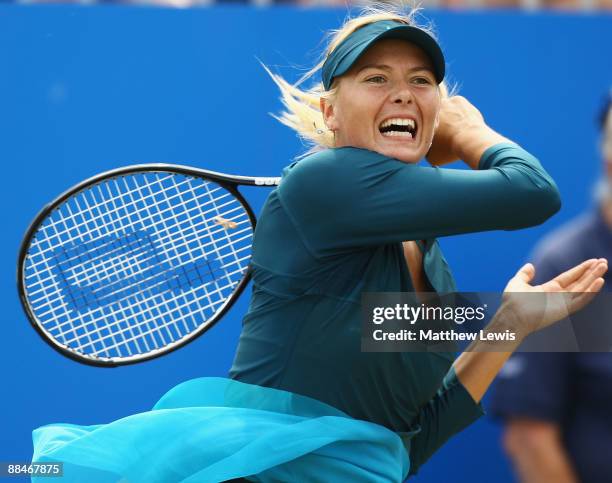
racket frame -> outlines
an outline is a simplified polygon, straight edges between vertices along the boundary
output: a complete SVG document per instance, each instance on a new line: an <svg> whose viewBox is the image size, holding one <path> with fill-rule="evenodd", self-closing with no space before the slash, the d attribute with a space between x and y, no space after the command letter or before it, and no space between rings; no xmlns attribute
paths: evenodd
<svg viewBox="0 0 612 483"><path fill-rule="evenodd" d="M189 343L211 328L221 319L243 292L250 280L251 272L249 268L232 293L212 317L186 336L159 349L153 350L144 355L140 354L119 358L105 358L78 354L68 346L56 340L47 333L35 315L26 295L25 278L25 263L33 237L42 223L48 216L68 199L103 181L133 174L161 172L190 176L215 182L235 196L246 212L254 232L256 225L256 217L252 209L242 194L238 191L237 186L278 186L281 178L273 177L251 177L226 174L187 166L161 163L152 163L126 166L100 173L81 182L68 189L42 208L26 230L19 249L17 268L17 287L22 307L29 321L39 335L54 349L70 359L93 366L102 367L115 367L147 361L169 353Z"/></svg>

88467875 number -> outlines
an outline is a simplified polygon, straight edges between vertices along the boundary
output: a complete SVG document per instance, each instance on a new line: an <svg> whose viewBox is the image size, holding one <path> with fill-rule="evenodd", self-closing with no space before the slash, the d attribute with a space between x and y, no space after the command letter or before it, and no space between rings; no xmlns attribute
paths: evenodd
<svg viewBox="0 0 612 483"><path fill-rule="evenodd" d="M0 463L0 477L22 476L51 477L59 477L63 476L63 463L38 463L34 462L30 463L10 462Z"/></svg>

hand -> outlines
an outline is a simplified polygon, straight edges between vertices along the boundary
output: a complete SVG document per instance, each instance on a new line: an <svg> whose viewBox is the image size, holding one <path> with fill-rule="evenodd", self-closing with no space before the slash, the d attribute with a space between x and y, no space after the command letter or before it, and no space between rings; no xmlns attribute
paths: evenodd
<svg viewBox="0 0 612 483"><path fill-rule="evenodd" d="M460 155L456 152L455 141L459 133L467 128L485 126L484 119L480 112L465 98L461 96L442 97L438 120L439 123L436 129L432 145L427 155L427 160L434 165L443 165L460 159Z"/></svg>
<svg viewBox="0 0 612 483"><path fill-rule="evenodd" d="M442 97L438 121L432 145L426 157L430 164L440 166L461 159L465 161L472 169L477 169L480 158L487 148L501 142L509 141L487 126L480 111L465 98L461 96Z"/></svg>
<svg viewBox="0 0 612 483"><path fill-rule="evenodd" d="M607 270L607 261L603 259L591 259L565 272L546 283L536 286L530 284L536 274L533 264L527 264L521 268L506 286L501 306L487 329L490 333L502 333L509 328L516 335L516 339L504 341L489 339L475 341L455 360L454 367L458 378L474 401L479 402L494 379L507 360L529 333L543 328L581 309L600 291L604 283L602 276Z"/></svg>
<svg viewBox="0 0 612 483"><path fill-rule="evenodd" d="M588 304L604 285L603 276L608 268L606 259L589 259L543 284L535 286L529 285L535 275L535 267L529 263L523 266L508 283L504 291L502 310L506 309L510 311L516 316L515 320L520 325L519 330L523 336L549 326L558 321L578 311Z"/></svg>

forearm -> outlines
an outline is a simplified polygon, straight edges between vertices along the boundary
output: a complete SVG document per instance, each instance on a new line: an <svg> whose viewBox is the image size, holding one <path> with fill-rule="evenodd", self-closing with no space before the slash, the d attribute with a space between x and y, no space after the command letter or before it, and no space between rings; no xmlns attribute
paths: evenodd
<svg viewBox="0 0 612 483"><path fill-rule="evenodd" d="M601 289L604 283L603 276L607 270L607 261L603 259L590 259L561 274L550 281L537 287L531 287L529 283L535 275L535 268L530 264L525 264L510 281L506 287L502 304L484 332L496 335L513 335L499 340L480 337L455 361L454 367L457 378L474 400L479 402L509 357L529 334L547 327L584 307Z"/></svg>
<svg viewBox="0 0 612 483"><path fill-rule="evenodd" d="M418 415L412 423L411 428L420 428L419 432L410 440L410 459L411 465L410 474L415 474L419 469L449 438L463 430L484 414L482 406L476 403L457 378L452 367L442 382L440 389L432 399L420 409Z"/></svg>
<svg viewBox="0 0 612 483"><path fill-rule="evenodd" d="M484 332L504 333L508 330L515 335L515 340L505 341L496 341L476 340L457 358L454 364L455 371L458 379L476 403L480 402L489 387L507 360L518 347L524 338L524 334L516 330L520 322L512 310L503 304Z"/></svg>

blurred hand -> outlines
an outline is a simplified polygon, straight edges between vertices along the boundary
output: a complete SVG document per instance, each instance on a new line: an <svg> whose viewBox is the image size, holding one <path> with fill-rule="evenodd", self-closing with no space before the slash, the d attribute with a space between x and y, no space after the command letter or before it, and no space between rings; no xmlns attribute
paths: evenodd
<svg viewBox="0 0 612 483"><path fill-rule="evenodd" d="M439 115L439 123L435 133L432 145L426 157L431 164L437 166L444 165L462 158L460 151L461 137L467 135L478 136L480 130L484 130L488 129L479 110L472 105L467 99L461 96L442 97Z"/></svg>
<svg viewBox="0 0 612 483"><path fill-rule="evenodd" d="M518 328L524 336L549 326L556 322L565 318L581 309L591 301L604 285L604 281L602 277L608 269L607 259L589 259L543 284L535 286L529 285L535 275L535 267L529 263L523 266L508 283L504 291L502 308L511 311L520 327Z"/></svg>

